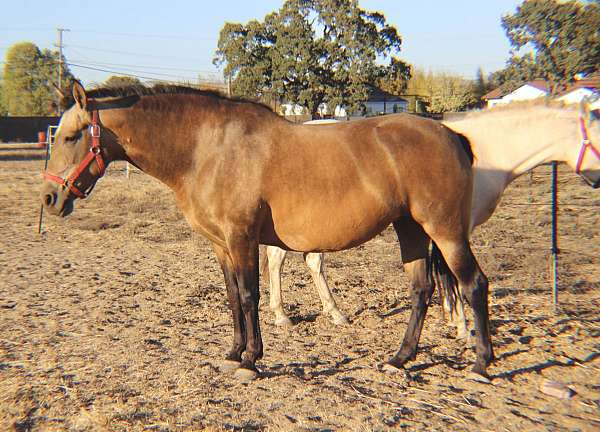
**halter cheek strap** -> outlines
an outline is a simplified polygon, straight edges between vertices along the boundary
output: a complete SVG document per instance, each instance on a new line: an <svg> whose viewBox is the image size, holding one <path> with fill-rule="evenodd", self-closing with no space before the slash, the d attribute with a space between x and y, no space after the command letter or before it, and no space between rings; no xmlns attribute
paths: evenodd
<svg viewBox="0 0 600 432"><path fill-rule="evenodd" d="M43 173L43 177L48 180L57 183L66 188L76 196L83 199L88 196L89 191L81 191L75 184L86 168L94 161L96 161L99 171L98 179L105 174L106 164L103 158L100 143L100 136L101 130L99 122L99 115L97 109L92 112L92 121L89 128L92 142L88 153L73 172L68 178L64 178L46 171Z"/></svg>
<svg viewBox="0 0 600 432"><path fill-rule="evenodd" d="M582 138L582 146L577 160L575 172L580 175L583 162L583 160L588 149L600 160L600 151L594 147L589 137L586 125L583 116L580 116L579 119Z"/></svg>

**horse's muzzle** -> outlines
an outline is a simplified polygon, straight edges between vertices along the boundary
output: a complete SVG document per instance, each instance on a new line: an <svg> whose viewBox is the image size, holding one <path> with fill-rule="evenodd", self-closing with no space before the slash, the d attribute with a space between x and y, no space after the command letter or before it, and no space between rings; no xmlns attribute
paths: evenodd
<svg viewBox="0 0 600 432"><path fill-rule="evenodd" d="M50 214L61 217L65 217L72 213L74 208L73 199L69 197L69 193L54 187L53 185L45 184L43 188L40 196L43 208Z"/></svg>
<svg viewBox="0 0 600 432"><path fill-rule="evenodd" d="M585 170L580 173L581 177L586 181L584 182L588 183L592 188L596 189L600 187L600 170Z"/></svg>

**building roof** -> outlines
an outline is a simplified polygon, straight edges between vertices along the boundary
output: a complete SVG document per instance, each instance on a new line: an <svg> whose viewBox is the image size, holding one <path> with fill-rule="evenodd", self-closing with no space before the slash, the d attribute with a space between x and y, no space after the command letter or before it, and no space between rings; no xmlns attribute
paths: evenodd
<svg viewBox="0 0 600 432"><path fill-rule="evenodd" d="M387 92L377 87L372 86L369 93L368 102L407 102L407 100L401 97Z"/></svg>
<svg viewBox="0 0 600 432"><path fill-rule="evenodd" d="M548 92L550 90L550 86L548 82L546 80L540 79L535 79L535 80L527 82L528 83L523 84L523 86L528 85L544 92Z"/></svg>
<svg viewBox="0 0 600 432"><path fill-rule="evenodd" d="M483 101L484 100L497 99L501 98L507 94L509 94L508 93L504 91L499 87L492 90L486 94L482 96Z"/></svg>
<svg viewBox="0 0 600 432"><path fill-rule="evenodd" d="M514 90L510 91L503 90L501 87L499 87L489 92L482 97L483 100L499 99L515 91L519 88L526 86L530 86L544 92L549 92L549 83L542 79L534 79L536 80L529 81L522 84Z"/></svg>

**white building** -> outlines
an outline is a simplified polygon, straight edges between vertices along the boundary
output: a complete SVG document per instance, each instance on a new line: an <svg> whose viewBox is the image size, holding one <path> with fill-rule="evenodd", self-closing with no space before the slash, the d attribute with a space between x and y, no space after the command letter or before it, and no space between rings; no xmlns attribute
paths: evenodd
<svg viewBox="0 0 600 432"><path fill-rule="evenodd" d="M549 93L549 86L546 81L538 79L524 84L512 92L503 92L498 87L482 97L487 103L487 107L491 107L516 101L522 101L536 99L542 97L546 97ZM585 98L592 102L591 109L600 109L600 72L596 72L576 81L566 88L556 99L566 104L575 104L579 103Z"/></svg>
<svg viewBox="0 0 600 432"><path fill-rule="evenodd" d="M600 109L600 72L596 72L576 81L563 92L557 99L567 104L577 104L586 99L591 102L591 109Z"/></svg>
<svg viewBox="0 0 600 432"><path fill-rule="evenodd" d="M526 83L511 92L504 92L499 89L495 89L483 96L483 98L487 103L488 108L498 105L506 104L517 101L522 101L531 100L547 96L549 92L549 87L547 82L543 80L535 80Z"/></svg>

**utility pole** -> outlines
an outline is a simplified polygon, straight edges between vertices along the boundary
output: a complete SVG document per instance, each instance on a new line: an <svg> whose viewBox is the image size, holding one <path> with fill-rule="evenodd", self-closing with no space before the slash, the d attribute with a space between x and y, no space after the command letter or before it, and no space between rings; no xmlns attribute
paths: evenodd
<svg viewBox="0 0 600 432"><path fill-rule="evenodd" d="M58 47L59 51L58 74L58 82L57 86L59 90L62 90L62 81L63 59L63 32L70 31L69 29L57 28L58 38L58 42L56 46Z"/></svg>

